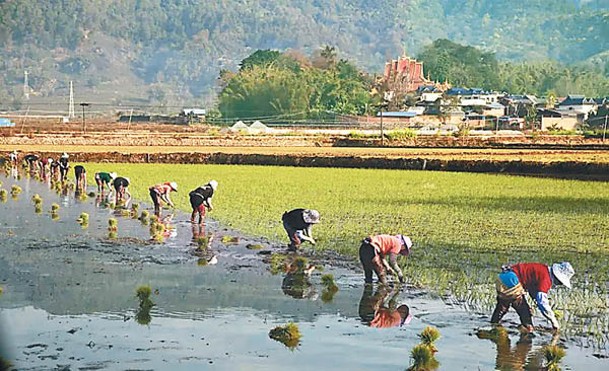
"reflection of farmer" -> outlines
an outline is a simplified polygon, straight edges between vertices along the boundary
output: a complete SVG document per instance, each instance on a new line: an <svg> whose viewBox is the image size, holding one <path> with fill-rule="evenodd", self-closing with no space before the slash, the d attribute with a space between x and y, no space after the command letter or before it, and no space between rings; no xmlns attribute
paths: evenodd
<svg viewBox="0 0 609 371"><path fill-rule="evenodd" d="M532 342L531 334L527 333L521 333L515 347L511 347L511 341L507 330L501 326L497 326L491 330L478 330L477 337L481 339L488 339L495 343L497 348L496 363L495 369L500 370L541 370L543 365L542 358L538 352L531 353L533 343ZM555 345L559 339L557 333L552 337L551 345Z"/></svg>
<svg viewBox="0 0 609 371"><path fill-rule="evenodd" d="M197 213L199 217L197 222L201 225L205 219L206 209L210 211L213 209L212 202L212 197L218 186L218 182L212 179L209 183L199 187L189 193L190 204L191 204L193 210L191 216L191 222L195 224L195 220Z"/></svg>
<svg viewBox="0 0 609 371"><path fill-rule="evenodd" d="M491 323L498 323L512 306L518 314L522 325L526 327L528 331L533 331L532 314L525 297L526 291L534 299L543 316L550 321L554 330L559 329L559 324L549 303L547 294L553 284L562 285L571 288L570 280L575 271L569 262L554 263L551 267L540 263L521 263L510 266L503 266L496 285L497 293L497 303L491 319Z"/></svg>
<svg viewBox="0 0 609 371"><path fill-rule="evenodd" d="M124 205L127 206L131 199L131 195L127 188L130 184L129 178L125 177L116 177L112 182L115 192L115 205L119 206L119 202L123 202ZM127 195L127 198L124 196Z"/></svg>
<svg viewBox="0 0 609 371"><path fill-rule="evenodd" d="M316 210L299 208L286 212L282 215L282 220L284 228L290 240L289 250L296 250L301 244L301 240L308 241L313 244L316 243L312 236L311 229L313 224L319 223L320 219L320 213Z"/></svg>
<svg viewBox="0 0 609 371"><path fill-rule="evenodd" d="M380 328L387 328L401 326L410 323L412 317L408 306L403 304L396 307L397 298L399 294L399 290L394 290L389 301L385 304L385 300L390 293L386 286L379 286L376 292L373 294L373 285L365 285L359 305L359 315L363 323L371 327Z"/></svg>
<svg viewBox="0 0 609 371"><path fill-rule="evenodd" d="M303 261L297 260L287 266L287 272L282 282L282 291L287 295L297 299L307 298L312 299L316 298L317 294L310 280L310 276L316 266L309 265L305 267Z"/></svg>
<svg viewBox="0 0 609 371"><path fill-rule="evenodd" d="M86 189L86 171L83 165L76 165L74 168L75 176L76 190L79 192L83 191L83 193Z"/></svg>
<svg viewBox="0 0 609 371"><path fill-rule="evenodd" d="M368 237L363 240L359 250L359 256L364 270L366 283L372 283L372 277L373 271L376 273L377 277L382 284L387 284L386 271L392 274L397 274L399 281L403 283L404 281L403 273L397 263L397 255L409 256L412 245L412 242L410 238L404 235L375 235L377 236ZM388 258L389 262L385 259Z"/></svg>
<svg viewBox="0 0 609 371"><path fill-rule="evenodd" d="M173 207L175 207L169 196L171 191L177 192L177 187L178 187L176 182L166 182L164 183L155 185L149 188L150 196L153 202L155 210L155 215L160 216L161 202L162 201Z"/></svg>
<svg viewBox="0 0 609 371"><path fill-rule="evenodd" d="M97 185L98 191L99 192L103 192L106 185L109 189L110 186L109 186L112 180L116 178L117 174L114 172L109 173L107 172L97 172L94 176Z"/></svg>

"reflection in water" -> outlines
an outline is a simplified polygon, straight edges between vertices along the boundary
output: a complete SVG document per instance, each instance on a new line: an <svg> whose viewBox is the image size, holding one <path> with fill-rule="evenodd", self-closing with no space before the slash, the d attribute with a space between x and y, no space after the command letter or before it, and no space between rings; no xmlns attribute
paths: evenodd
<svg viewBox="0 0 609 371"><path fill-rule="evenodd" d="M321 277L321 281L323 288L321 299L325 303L331 302L333 300L334 296L338 291L338 287L335 283L333 274L326 274Z"/></svg>
<svg viewBox="0 0 609 371"><path fill-rule="evenodd" d="M523 369L530 370L535 370L542 369L543 357L544 356L542 348L537 347L536 351L532 352L533 346L533 334L529 333L520 333L519 338L514 347L511 346L511 340L508 332L503 326L497 326L490 330L478 330L476 334L478 338L491 340L497 346L496 369L501 370ZM559 338L558 333L554 333L549 345L555 345Z"/></svg>
<svg viewBox="0 0 609 371"><path fill-rule="evenodd" d="M150 286L145 285L137 288L136 292L136 296L139 300L139 307L136 313L135 318L138 324L143 325L148 325L151 321L151 316L150 311L155 304L154 304L150 298L152 291Z"/></svg>
<svg viewBox="0 0 609 371"><path fill-rule="evenodd" d="M378 328L385 328L401 326L410 323L412 318L409 307L403 304L396 307L397 301L399 294L399 287L394 288L391 294L389 301L385 303L385 299L389 296L390 292L386 285L379 285L373 294L373 284L366 284L359 304L359 313L361 321L368 326Z"/></svg>
<svg viewBox="0 0 609 371"><path fill-rule="evenodd" d="M317 297L317 293L310 280L311 273L315 270L315 266L308 264L308 260L302 257L298 257L290 261L285 262L286 266L285 267L286 275L282 282L282 291L287 295L297 299L301 299L305 298L315 300Z"/></svg>

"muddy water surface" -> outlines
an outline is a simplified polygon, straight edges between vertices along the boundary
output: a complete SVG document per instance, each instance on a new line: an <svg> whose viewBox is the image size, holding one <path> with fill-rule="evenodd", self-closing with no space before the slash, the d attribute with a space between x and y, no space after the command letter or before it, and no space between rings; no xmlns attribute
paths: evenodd
<svg viewBox="0 0 609 371"><path fill-rule="evenodd" d="M41 182L26 178L19 180L0 176L4 190L17 183L24 189L20 196L0 204L0 286L4 289L0 301L0 355L21 370L71 369L240 370L283 370L289 368L300 370L405 370L410 363L409 352L419 341L418 335L428 324L437 327L443 335L437 343L440 369L490 370L541 366L540 348L551 341L551 335L542 333L530 339L520 339L515 328L517 319L513 312L508 315L510 338L499 342L477 339L475 330L488 324L490 313L473 313L445 303L433 295L410 288L392 292L364 289L361 274L344 261L312 259L324 268L314 271L305 290L287 288L285 274L272 275L265 260L271 252L286 253L283 246L227 230L208 219L206 235L214 235L210 252L200 257L194 256L193 229L186 214L178 213L170 220L175 232L162 243L150 243L149 228L135 219L119 216L96 202L96 198L76 199L71 191L61 197ZM609 368L604 351L588 348L571 339L557 339L568 350L563 365L566 369L600 370ZM373 315L372 302L384 298L387 303L393 296L396 302L409 305L413 319L402 327L373 328L368 325ZM302 333L300 344L292 349L268 337L270 329L294 321ZM141 285L150 285L153 291L150 299L155 304L149 312L142 314L134 291ZM326 273L333 273L340 290L331 300L324 299L320 276ZM118 218L118 239L109 239L107 228L110 217ZM36 215L31 199L35 193L43 197L43 212ZM83 211L90 215L89 225L85 230L75 221ZM60 204L59 219L53 220L49 212L53 202ZM221 243L224 235L240 237L237 243L228 245ZM247 249L250 244L262 245L262 249Z"/></svg>

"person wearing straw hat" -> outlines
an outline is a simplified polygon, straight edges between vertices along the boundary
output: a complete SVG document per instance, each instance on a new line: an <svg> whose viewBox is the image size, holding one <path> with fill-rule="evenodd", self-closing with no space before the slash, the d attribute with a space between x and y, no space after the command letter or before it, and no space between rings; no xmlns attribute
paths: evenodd
<svg viewBox="0 0 609 371"><path fill-rule="evenodd" d="M98 192L103 192L106 185L110 190L110 184L117 176L118 175L114 172L98 172L94 174L94 178L96 182L98 190Z"/></svg>
<svg viewBox="0 0 609 371"><path fill-rule="evenodd" d="M191 223L195 224L195 219L198 213L198 224L202 224L205 218L206 210L212 211L213 207L212 202L211 202L213 195L217 188L219 182L212 180L206 184L199 187L189 193L189 199L193 210L191 214Z"/></svg>
<svg viewBox="0 0 609 371"><path fill-rule="evenodd" d="M491 318L491 323L498 324L503 317L508 311L510 306L514 308L519 316L522 326L530 332L534 331L531 310L525 298L525 292L529 294L536 303L543 316L550 321L554 330L558 330L560 326L548 300L548 291L555 285L561 285L571 289L571 278L575 272L570 262L562 262L549 265L538 263L519 263L514 265L503 266L496 283L497 303Z"/></svg>
<svg viewBox="0 0 609 371"><path fill-rule="evenodd" d="M16 150L14 150L10 153L9 154L9 160L12 167L16 167L18 163L18 154Z"/></svg>
<svg viewBox="0 0 609 371"><path fill-rule="evenodd" d="M309 209L299 208L284 212L282 218L283 226L290 240L290 243L287 249L294 251L300 247L302 240L307 241L314 245L317 243L313 238L311 230L313 225L320 222L320 215L317 210Z"/></svg>
<svg viewBox="0 0 609 371"><path fill-rule="evenodd" d="M401 284L405 281L401 270L397 262L398 255L409 256L412 246L412 242L409 237L401 234L395 235L380 234L382 235L370 236L363 240L359 250L360 261L363 267L365 276L365 283L370 284L372 283L373 272L376 273L378 279L381 284L387 284L386 271L393 275L397 275Z"/></svg>
<svg viewBox="0 0 609 371"><path fill-rule="evenodd" d="M63 182L67 179L67 174L70 166L68 161L69 157L69 156L65 151L61 156L59 160L60 181Z"/></svg>
<svg viewBox="0 0 609 371"><path fill-rule="evenodd" d="M166 182L161 184L157 184L149 188L149 193L154 205L155 211L155 215L160 216L161 202L162 201L166 203L173 208L175 208L174 204L171 200L169 196L170 192L178 192L178 186L176 182Z"/></svg>

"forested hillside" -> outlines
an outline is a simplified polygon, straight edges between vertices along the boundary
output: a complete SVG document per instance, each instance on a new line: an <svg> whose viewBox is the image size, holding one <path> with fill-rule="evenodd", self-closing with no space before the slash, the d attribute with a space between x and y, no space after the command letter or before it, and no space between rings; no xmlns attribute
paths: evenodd
<svg viewBox="0 0 609 371"><path fill-rule="evenodd" d="M367 0L131 0L15 0L0 2L0 37L1 49L0 102L20 103L23 96L24 69L28 71L33 96L66 98L68 82L73 80L80 97L114 106L127 105L137 102L163 105L202 104L217 94L217 78L222 69L236 70L240 61L258 49L296 50L308 56L326 45L335 46L338 56L371 73L380 72L386 60L403 53L416 56L435 40L443 38L462 44L475 46L486 52L494 53L499 61L555 61L566 64L576 64L607 75L609 71L609 2L604 0L381 0L372 2Z"/></svg>

